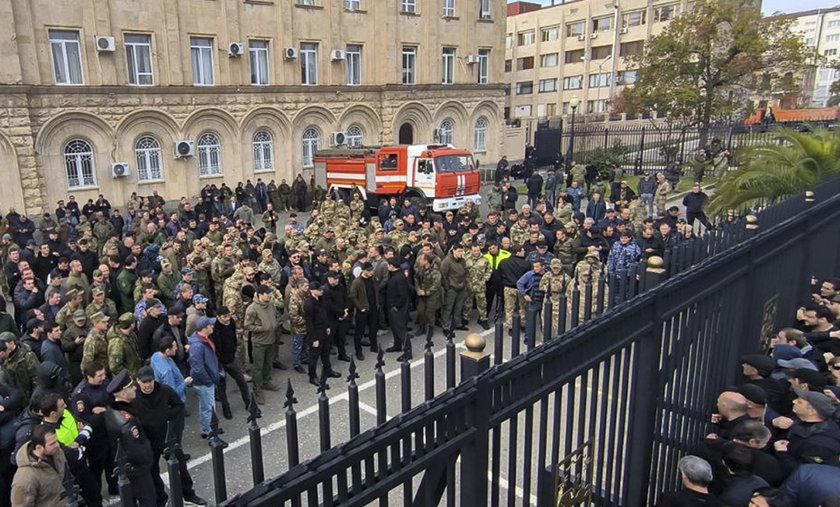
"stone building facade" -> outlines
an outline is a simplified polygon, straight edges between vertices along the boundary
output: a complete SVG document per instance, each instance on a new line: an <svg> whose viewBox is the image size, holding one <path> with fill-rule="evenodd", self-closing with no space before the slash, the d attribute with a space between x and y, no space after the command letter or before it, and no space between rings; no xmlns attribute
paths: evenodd
<svg viewBox="0 0 840 507"><path fill-rule="evenodd" d="M418 0L162 0L139 3L133 0L85 1L12 0L0 3L0 35L0 64L0 208L14 207L32 214L48 209L71 193L80 202L103 194L120 206L133 191L146 196L154 190L169 199L196 195L205 183L292 179L297 173L311 174L310 157L317 148L329 146L335 132L344 132L348 143L369 145L441 141L473 149L480 160L490 164L501 150L505 93L502 72L505 5L499 0L461 0L441 2ZM175 147L180 141L193 141L193 156L176 158ZM112 165L126 162L129 174L115 178Z"/></svg>

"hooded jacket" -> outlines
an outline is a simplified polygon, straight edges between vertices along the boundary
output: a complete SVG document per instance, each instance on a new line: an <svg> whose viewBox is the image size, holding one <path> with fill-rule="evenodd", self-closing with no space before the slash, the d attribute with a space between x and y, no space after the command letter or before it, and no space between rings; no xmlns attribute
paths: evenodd
<svg viewBox="0 0 840 507"><path fill-rule="evenodd" d="M24 507L40 507L63 506L66 502L63 480L66 468L66 461L62 452L58 452L53 456L47 459L38 459L32 453L32 443L29 441L18 450L15 456L18 465L18 469L12 482L11 499L13 505Z"/></svg>
<svg viewBox="0 0 840 507"><path fill-rule="evenodd" d="M49 361L40 363L36 371L36 386L33 392L32 398L34 399L48 393L57 393L63 398L67 398L66 374L59 365Z"/></svg>
<svg viewBox="0 0 840 507"><path fill-rule="evenodd" d="M275 305L270 301L262 302L258 298L246 309L244 321L244 329L251 332L251 340L253 344L260 345L272 345L276 342L275 337L277 325L277 320L276 316L277 312Z"/></svg>

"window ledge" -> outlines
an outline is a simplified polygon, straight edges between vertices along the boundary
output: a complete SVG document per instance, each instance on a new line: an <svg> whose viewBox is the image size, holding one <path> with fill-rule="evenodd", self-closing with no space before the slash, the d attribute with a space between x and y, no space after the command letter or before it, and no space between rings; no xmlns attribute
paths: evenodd
<svg viewBox="0 0 840 507"><path fill-rule="evenodd" d="M348 13L363 14L367 14L368 12L367 10L359 9L344 9L344 12Z"/></svg>
<svg viewBox="0 0 840 507"><path fill-rule="evenodd" d="M455 21L460 20L460 17L456 16L442 16L442 19L448 21Z"/></svg>
<svg viewBox="0 0 840 507"><path fill-rule="evenodd" d="M245 4L260 5L274 5L275 2L271 0L245 0L244 2Z"/></svg>
<svg viewBox="0 0 840 507"><path fill-rule="evenodd" d="M297 8L306 9L321 10L325 9L323 5L308 5L296 3L293 5Z"/></svg>
<svg viewBox="0 0 840 507"><path fill-rule="evenodd" d="M400 11L400 15L404 16L413 17L418 17L421 15L420 14L416 12L406 11Z"/></svg>
<svg viewBox="0 0 840 507"><path fill-rule="evenodd" d="M275 172L275 169L271 168L269 169L254 169L254 173L257 174L271 173Z"/></svg>
<svg viewBox="0 0 840 507"><path fill-rule="evenodd" d="M476 21L480 23L494 23L495 21L493 18L489 17L481 17L476 20Z"/></svg>
<svg viewBox="0 0 840 507"><path fill-rule="evenodd" d="M486 154L488 150L484 149L474 149L473 152L473 154Z"/></svg>
<svg viewBox="0 0 840 507"><path fill-rule="evenodd" d="M165 183L165 179L150 179L148 180L139 180L138 179L137 184L141 185L150 184L154 184Z"/></svg>
<svg viewBox="0 0 840 507"><path fill-rule="evenodd" d="M222 178L225 176L222 174L214 174L210 175L207 175L199 176L199 179L207 179Z"/></svg>
<svg viewBox="0 0 840 507"><path fill-rule="evenodd" d="M74 191L72 192L81 191L98 190L100 186L96 185L89 185L87 186L68 187L68 191Z"/></svg>

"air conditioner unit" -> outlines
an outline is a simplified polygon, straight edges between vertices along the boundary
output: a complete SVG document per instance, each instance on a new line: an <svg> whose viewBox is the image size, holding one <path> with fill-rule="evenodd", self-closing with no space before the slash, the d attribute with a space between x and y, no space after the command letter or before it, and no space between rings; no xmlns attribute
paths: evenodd
<svg viewBox="0 0 840 507"><path fill-rule="evenodd" d="M99 52L113 52L116 50L114 37L108 36L95 36L95 40L96 50Z"/></svg>
<svg viewBox="0 0 840 507"><path fill-rule="evenodd" d="M579 34L577 38L578 41L584 41L586 37L585 34Z"/></svg>
<svg viewBox="0 0 840 507"><path fill-rule="evenodd" d="M293 47L288 47L284 49L284 58L288 60L292 60L297 58L298 56L298 49Z"/></svg>
<svg viewBox="0 0 840 507"><path fill-rule="evenodd" d="M343 132L333 132L330 136L330 145L335 147L336 146L341 146L346 144L346 134Z"/></svg>
<svg viewBox="0 0 840 507"><path fill-rule="evenodd" d="M124 177L128 176L130 174L128 162L120 162L112 164L112 174L113 178L117 178Z"/></svg>
<svg viewBox="0 0 840 507"><path fill-rule="evenodd" d="M590 33L590 38L593 39L597 38L598 34L596 33L592 33L591 35Z"/></svg>
<svg viewBox="0 0 840 507"><path fill-rule="evenodd" d="M480 61L479 60L478 56L474 54L468 54L466 58L466 63L472 65L472 64L476 64Z"/></svg>
<svg viewBox="0 0 840 507"><path fill-rule="evenodd" d="M184 140L175 143L175 158L182 158L193 157L195 150L195 145L194 141L188 140Z"/></svg>
<svg viewBox="0 0 840 507"><path fill-rule="evenodd" d="M627 27L623 27L620 29L620 33L622 34L626 34L628 32L628 28Z"/></svg>
<svg viewBox="0 0 840 507"><path fill-rule="evenodd" d="M332 62L333 61L338 61L345 60L346 58L346 52L345 50L337 49L333 49L330 54Z"/></svg>
<svg viewBox="0 0 840 507"><path fill-rule="evenodd" d="M228 52L230 57L241 57L244 52L244 44L235 42L229 44Z"/></svg>

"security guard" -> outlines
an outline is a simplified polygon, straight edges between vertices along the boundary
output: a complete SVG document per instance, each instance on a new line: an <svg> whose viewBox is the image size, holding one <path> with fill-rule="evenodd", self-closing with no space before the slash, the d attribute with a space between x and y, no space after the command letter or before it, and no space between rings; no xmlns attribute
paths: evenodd
<svg viewBox="0 0 840 507"><path fill-rule="evenodd" d="M84 378L73 391L71 399L70 407L75 417L93 428L93 432L87 444L87 453L90 470L101 490L101 478L104 471L110 496L118 494L117 478L112 475L115 451L115 446L111 444L107 435L105 415L111 401L111 396L107 390L108 382L104 362L94 362L86 365L83 369Z"/></svg>
<svg viewBox="0 0 840 507"><path fill-rule="evenodd" d="M114 399L106 414L106 425L110 437L117 442L126 458L126 474L129 479L135 507L156 507L156 490L151 474L153 455L151 444L144 432L131 403L136 397L136 385L125 369L116 374L107 387L107 392L113 395Z"/></svg>

